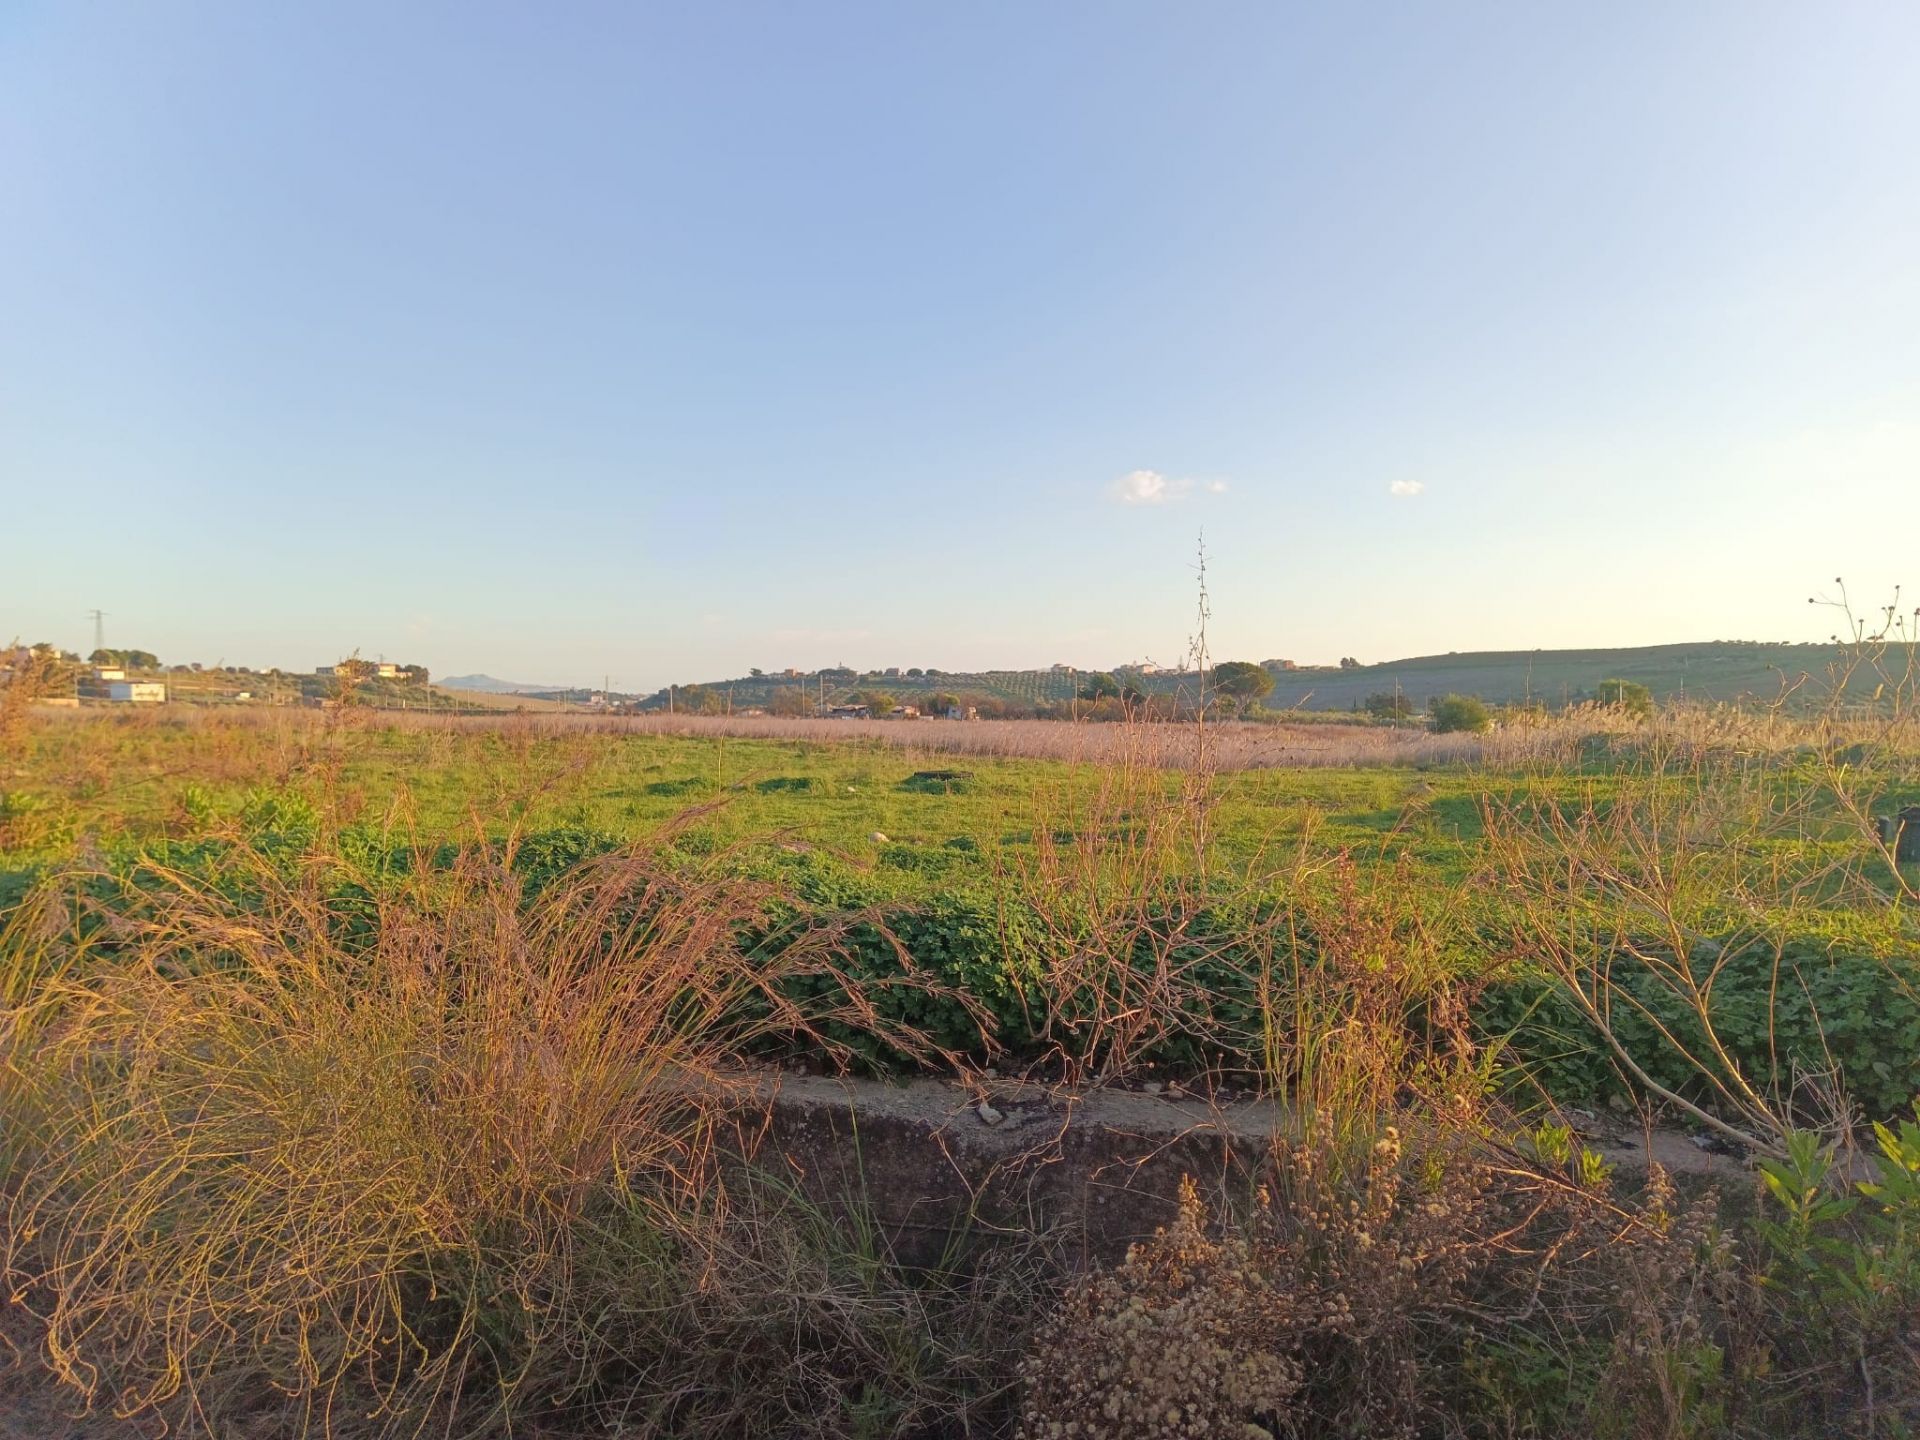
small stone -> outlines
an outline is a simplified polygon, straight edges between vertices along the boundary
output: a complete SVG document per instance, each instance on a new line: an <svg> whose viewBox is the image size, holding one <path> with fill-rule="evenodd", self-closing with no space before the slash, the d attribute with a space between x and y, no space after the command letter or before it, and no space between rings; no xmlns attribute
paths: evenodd
<svg viewBox="0 0 1920 1440"><path fill-rule="evenodd" d="M1164 1087L1160 1081L1146 1081L1141 1087L1144 1093L1156 1096L1162 1093Z"/></svg>
<svg viewBox="0 0 1920 1440"><path fill-rule="evenodd" d="M888 837L884 832L874 831L870 837L872 842L876 844L882 844L887 843Z"/></svg>
<svg viewBox="0 0 1920 1440"><path fill-rule="evenodd" d="M1002 1112L997 1109L988 1101L982 1101L977 1107L976 1112L981 1122L989 1126L999 1125L1005 1118Z"/></svg>

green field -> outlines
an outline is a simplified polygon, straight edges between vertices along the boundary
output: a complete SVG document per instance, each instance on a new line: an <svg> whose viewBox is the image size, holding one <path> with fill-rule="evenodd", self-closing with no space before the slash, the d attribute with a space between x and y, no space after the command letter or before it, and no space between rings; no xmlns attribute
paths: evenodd
<svg viewBox="0 0 1920 1440"><path fill-rule="evenodd" d="M104 717L42 729L8 773L10 802L38 814L59 811L40 828L16 822L13 833L37 843L0 850L0 867L17 875L51 846L84 836L134 843L195 833L197 823L182 803L189 794L206 824L237 816L263 787L285 786L370 824L395 810L395 823L425 839L575 825L634 840L693 807L722 802L701 827L729 839L777 834L869 862L880 858L874 831L898 845L939 847L964 836L989 849L1024 846L1037 826L1070 826L1114 782L1098 768L1044 760L924 755L867 742L789 742L662 735L459 733L364 723L336 748L283 741L269 727L223 729L195 723L123 723ZM1235 772L1218 778L1218 840L1237 856L1298 839L1311 827L1317 845L1377 857L1407 855L1457 878L1470 855L1460 838L1476 831L1482 780L1461 770L1327 769ZM1129 782L1168 798L1179 793L1180 777L1153 773ZM912 782L914 773L958 767L967 778L950 784Z"/></svg>
<svg viewBox="0 0 1920 1440"><path fill-rule="evenodd" d="M793 741L383 718L380 713L240 717L177 711L167 715L82 714L35 726L7 772L0 808L0 905L18 902L38 877L83 856L123 877L147 865L205 867L232 846L410 865L451 845L494 845L537 880L591 857L669 834L671 853L693 861L717 855L811 909L866 909L911 959L994 1010L991 1020L946 1017L945 1041L969 1053L1076 1061L1056 1019L1035 1024L1027 995L1086 949L1101 926L1130 926L1140 956L1204 931L1221 969L1187 998L1209 1009L1242 1007L1277 944L1267 927L1286 916L1304 953L1334 942L1300 933L1356 924L1358 911L1416 941L1422 967L1474 996L1484 1027L1520 1022L1548 987L1536 962L1545 907L1607 902L1584 917L1586 954L1723 945L1745 957L1724 993L1765 982L1765 956L1814 967L1814 989L1866 991L1849 1012L1873 1033L1852 1066L1875 1108L1897 1108L1920 1084L1920 1001L1904 992L1912 929L1891 872L1832 789L1837 777L1868 794L1874 814L1920 798L1909 760L1879 748L1850 768L1811 745L1704 755L1649 736L1596 736L1588 763L1491 770L1473 766L1259 769L1211 774L1018 758L936 756L865 740ZM1632 1087L1552 1001L1555 1022L1512 1051L1517 1071L1578 1100ZM1254 1041L1223 1017L1219 1036L1140 1047L1140 1064L1243 1065ZM1559 896L1552 869L1594 832L1610 846L1588 891ZM1814 1046L1839 1017L1807 1000L1804 1044ZM861 963L886 970L888 942L876 941ZM1788 1060L1768 1055L1762 1067L1779 1084ZM1744 1025L1744 1044L1775 1043Z"/></svg>
<svg viewBox="0 0 1920 1440"><path fill-rule="evenodd" d="M1697 709L1577 734L1520 762L1225 770L1136 764L1122 745L1102 763L920 752L892 738L771 739L630 721L180 707L0 712L0 1190L0 1249L24 1306L1 1335L39 1367L133 1415L233 1427L279 1406L274 1434L312 1435L311 1406L335 1406L354 1440L398 1433L609 1435L1017 1436L1020 1415L1077 1413L1079 1356L1182 1354L1203 1331L1248 1353L1302 1357L1301 1435L1337 1413L1346 1433L1381 1433L1378 1376L1419 1374L1429 1434L1817 1434L1902 1384L1897 1341L1920 1286L1920 1127L1898 1125L1920 1091L1920 866L1897 867L1875 822L1920 797L1920 738L1906 722L1703 722ZM752 1139L768 1121L751 1100L773 1067L921 1079L967 1134L1037 1093L1064 1127L1083 1098L1265 1108L1247 1196L1181 1193L1180 1220L1114 1270L1086 1275L1051 1229L957 1224L933 1267L900 1263L863 1190L816 1199ZM1661 1171L1617 1179L1585 1134L1681 1124L1770 1168L1760 1222L1677 1196ZM1839 1210L1838 1145L1880 1136L1873 1203ZM1685 1424L1595 1429L1626 1397ZM958 1148L940 1152L982 1186L1006 1163ZM1025 1163L1044 1169L1072 1143L1048 1123ZM1651 1326L1668 1340L1651 1375L1640 1358ZM1382 1335L1412 1358L1398 1369L1374 1358ZM1753 1429L1717 1425L1736 1406L1761 1417Z"/></svg>

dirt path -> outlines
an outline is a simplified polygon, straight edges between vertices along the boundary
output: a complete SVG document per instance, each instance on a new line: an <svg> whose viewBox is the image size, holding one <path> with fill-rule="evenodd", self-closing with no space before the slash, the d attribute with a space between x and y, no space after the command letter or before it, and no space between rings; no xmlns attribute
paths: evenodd
<svg viewBox="0 0 1920 1440"><path fill-rule="evenodd" d="M967 1081L927 1078L893 1081L786 1074L762 1082L763 1093L783 1107L850 1109L859 1116L908 1123L948 1135L972 1150L991 1154L1016 1152L1063 1128L1095 1129L1162 1140L1209 1134L1240 1141L1260 1141L1271 1135L1286 1117L1283 1105L1270 1099L1236 1097L1223 1103L1171 1086L1070 1090L988 1077ZM1704 1148L1689 1134L1675 1129L1634 1127L1606 1117L1576 1111L1569 1118L1586 1143L1621 1171L1643 1169L1651 1160L1676 1175L1729 1179L1749 1173L1745 1160L1718 1149ZM978 1108L983 1102L1002 1118L989 1124Z"/></svg>

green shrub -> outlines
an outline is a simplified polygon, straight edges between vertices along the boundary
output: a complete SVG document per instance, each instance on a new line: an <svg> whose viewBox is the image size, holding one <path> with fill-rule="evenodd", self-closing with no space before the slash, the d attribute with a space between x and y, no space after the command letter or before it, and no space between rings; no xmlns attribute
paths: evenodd
<svg viewBox="0 0 1920 1440"><path fill-rule="evenodd" d="M695 793L701 789L703 782L695 778L679 778L681 779L652 782L644 787L645 793L651 796L672 798Z"/></svg>
<svg viewBox="0 0 1920 1440"><path fill-rule="evenodd" d="M1920 1090L1920 957L1833 951L1802 939L1779 949L1755 943L1728 957L1702 945L1690 961L1701 981L1717 963L1710 1012L1717 1038L1751 1084L1792 1104L1797 1084L1832 1070L1850 1099L1872 1117L1887 1117L1906 1111ZM1561 1102L1593 1104L1628 1091L1605 1041L1555 983L1542 976L1509 977L1488 987L1476 1007L1477 1027L1485 1038L1507 1037L1510 1060ZM1697 1015L1631 956L1619 955L1610 974L1626 995L1612 1009L1614 1032L1655 1083L1704 1104L1711 1096L1699 1062L1709 1054ZM1660 1032L1662 1026L1693 1054L1691 1060Z"/></svg>
<svg viewBox="0 0 1920 1440"><path fill-rule="evenodd" d="M1602 680L1596 690L1596 700L1601 705L1619 708L1635 716L1644 718L1653 714L1654 704L1652 693L1645 684L1618 678Z"/></svg>
<svg viewBox="0 0 1920 1440"><path fill-rule="evenodd" d="M249 834L257 837L278 836L291 838L310 837L318 833L319 811L312 801L297 791L284 788L256 787L243 798L237 818Z"/></svg>
<svg viewBox="0 0 1920 1440"><path fill-rule="evenodd" d="M775 777L757 782L753 787L757 792L764 794L787 793L813 793L817 788L815 780L811 777Z"/></svg>
<svg viewBox="0 0 1920 1440"><path fill-rule="evenodd" d="M973 778L971 772L947 769L917 772L901 782L899 788L904 791L924 794L945 795L966 793Z"/></svg>
<svg viewBox="0 0 1920 1440"><path fill-rule="evenodd" d="M586 827L572 826L534 832L520 840L513 853L513 867L528 895L539 893L581 862L608 854L620 848L623 842L616 836Z"/></svg>
<svg viewBox="0 0 1920 1440"><path fill-rule="evenodd" d="M219 810L216 800L206 788L196 782L190 781L183 785L178 800L179 810L191 823L202 829L211 828L219 820Z"/></svg>
<svg viewBox="0 0 1920 1440"><path fill-rule="evenodd" d="M1783 1322L1772 1328L1777 1344L1817 1400L1827 1401L1835 1434L1857 1408L1860 1382L1891 1415L1912 1415L1920 1397L1920 1377L1909 1346L1913 1316L1920 1311L1920 1124L1905 1118L1896 1125L1875 1124L1876 1153L1868 1158L1872 1178L1845 1184L1836 1169L1834 1152L1812 1131L1788 1134L1783 1156L1762 1158L1759 1164L1769 1204L1755 1226L1767 1252L1763 1280L1775 1296Z"/></svg>
<svg viewBox="0 0 1920 1440"><path fill-rule="evenodd" d="M1437 733L1483 733L1491 729L1492 719L1487 706L1478 697L1452 694L1430 701L1433 731Z"/></svg>

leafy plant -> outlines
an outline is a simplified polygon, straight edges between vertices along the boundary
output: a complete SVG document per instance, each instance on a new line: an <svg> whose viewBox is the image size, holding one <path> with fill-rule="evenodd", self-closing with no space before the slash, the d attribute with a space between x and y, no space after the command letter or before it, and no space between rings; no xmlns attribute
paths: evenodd
<svg viewBox="0 0 1920 1440"><path fill-rule="evenodd" d="M1483 701L1473 696L1451 694L1436 698L1430 703L1431 729L1438 734L1461 733L1484 733L1492 728L1491 712Z"/></svg>

